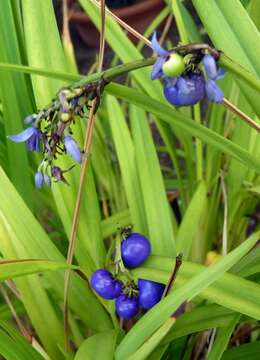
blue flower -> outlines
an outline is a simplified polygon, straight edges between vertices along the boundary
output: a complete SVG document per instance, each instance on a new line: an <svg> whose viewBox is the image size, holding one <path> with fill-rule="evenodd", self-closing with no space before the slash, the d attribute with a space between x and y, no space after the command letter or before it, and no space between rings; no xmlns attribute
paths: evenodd
<svg viewBox="0 0 260 360"><path fill-rule="evenodd" d="M38 151L39 149L41 138L41 133L37 128L33 127L30 127L18 134L12 135L7 136L9 139L15 142L22 142L26 141L28 149L31 151Z"/></svg>
<svg viewBox="0 0 260 360"><path fill-rule="evenodd" d="M220 68L221 69L217 69L217 65L215 60L213 56L209 54L205 54L202 60L202 61L207 75L209 79L213 80L217 80L221 79L224 75L224 69Z"/></svg>
<svg viewBox="0 0 260 360"><path fill-rule="evenodd" d="M224 96L223 92L219 87L214 80L210 79L209 78L206 82L205 88L208 99L212 101L217 103L221 103L223 100Z"/></svg>
<svg viewBox="0 0 260 360"><path fill-rule="evenodd" d="M151 79L154 80L163 76L162 67L167 58L170 54L171 53L161 47L157 39L157 35L156 32L153 33L151 44L152 42L152 48L154 52L158 55L158 57L155 63L154 63L151 75Z"/></svg>
<svg viewBox="0 0 260 360"><path fill-rule="evenodd" d="M64 139L64 144L66 151L70 154L73 159L79 163L83 162L82 161L82 154L79 148L77 143L76 142L73 138L69 136L65 136Z"/></svg>
<svg viewBox="0 0 260 360"><path fill-rule="evenodd" d="M37 189L41 189L43 185L44 181L44 174L43 176L42 172L38 172L40 171L36 172L35 177L35 185Z"/></svg>
<svg viewBox="0 0 260 360"><path fill-rule="evenodd" d="M51 185L51 179L49 175L45 174L43 175L44 179L44 183L48 186L50 187Z"/></svg>
<svg viewBox="0 0 260 360"><path fill-rule="evenodd" d="M205 95L205 83L204 78L200 75L191 73L177 78L166 78L164 84L164 94L166 98L169 102L175 106L186 106L193 105L197 103L203 99Z"/></svg>
<svg viewBox="0 0 260 360"><path fill-rule="evenodd" d="M36 115L29 115L25 117L23 121L24 121L25 124L28 125L34 122L34 121L36 117Z"/></svg>
<svg viewBox="0 0 260 360"><path fill-rule="evenodd" d="M217 69L217 65L215 60L213 56L208 54L203 57L202 61L208 78L205 85L206 94L209 100L217 103L221 103L223 100L224 96L223 92L219 87L215 81L221 79L224 75L224 70L220 68L221 69Z"/></svg>

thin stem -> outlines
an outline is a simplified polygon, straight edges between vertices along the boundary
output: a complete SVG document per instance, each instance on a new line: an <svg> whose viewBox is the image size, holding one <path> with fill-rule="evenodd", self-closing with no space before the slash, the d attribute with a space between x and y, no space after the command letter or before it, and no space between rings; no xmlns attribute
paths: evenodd
<svg viewBox="0 0 260 360"><path fill-rule="evenodd" d="M198 138L196 136L196 156L197 162L196 160L197 166L197 180L199 181L203 179L203 148L202 141ZM201 119L200 104L196 104L194 107L194 118L196 123L201 124Z"/></svg>
<svg viewBox="0 0 260 360"><path fill-rule="evenodd" d="M118 17L111 11L106 7L106 13L116 20L116 22L120 24L123 28L134 36L138 39L145 43L147 46L151 47L151 42L146 38L130 26ZM90 0L92 4L100 8L100 2L99 2L95 0Z"/></svg>
<svg viewBox="0 0 260 360"><path fill-rule="evenodd" d="M241 119L251 126L252 127L259 132L260 132L260 124L257 123L248 116L233 104L228 100L225 98L224 97L223 104L223 105L235 114Z"/></svg>
<svg viewBox="0 0 260 360"><path fill-rule="evenodd" d="M173 14L170 14L167 19L161 36L160 35L159 43L162 45L165 40L166 37L172 23L173 19Z"/></svg>
<svg viewBox="0 0 260 360"><path fill-rule="evenodd" d="M176 279L177 275L177 274L182 263L182 254L178 254L180 255L177 255L174 268L172 273L166 286L163 293L162 298L163 298L168 295L168 294Z"/></svg>
<svg viewBox="0 0 260 360"><path fill-rule="evenodd" d="M91 108L89 114L89 118L86 129L84 145L83 150L84 154L80 174L79 185L73 217L72 225L71 229L69 245L67 256L67 263L72 264L73 257L75 249L76 242L76 238L78 227L79 221L80 209L85 178L87 170L87 166L89 162L89 157L90 149L92 141L95 118L94 116L98 102L97 97L92 101ZM64 332L65 350L69 352L69 341L68 310L68 295L69 285L71 270L67 270L65 273L64 284ZM99 58L99 62L98 71L101 72L103 64L105 43L105 38L104 34L105 30L105 0L101 0L101 30L100 37Z"/></svg>
<svg viewBox="0 0 260 360"><path fill-rule="evenodd" d="M228 206L228 202L226 186L224 178L224 174L225 173L221 172L221 184L223 197L224 207L224 215L223 226L222 245L222 254L223 256L227 255L228 234L227 227Z"/></svg>

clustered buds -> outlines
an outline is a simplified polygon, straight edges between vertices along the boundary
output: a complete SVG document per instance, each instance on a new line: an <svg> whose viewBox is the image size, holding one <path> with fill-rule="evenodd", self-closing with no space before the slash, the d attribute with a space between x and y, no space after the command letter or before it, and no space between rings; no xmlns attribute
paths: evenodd
<svg viewBox="0 0 260 360"><path fill-rule="evenodd" d="M151 75L152 80L160 78L164 81L164 94L166 99L175 106L188 106L196 104L206 97L211 101L217 103L223 102L224 94L217 84L216 81L222 78L225 70L217 68L216 60L214 56L208 53L204 53L200 50L197 54L188 54L184 57L176 52L171 52L166 50L161 47L157 40L156 33L153 34L152 41L152 48L158 57L153 67Z"/></svg>
<svg viewBox="0 0 260 360"><path fill-rule="evenodd" d="M99 269L92 274L90 282L92 287L96 292L100 296L107 300L115 299L115 306L117 314L124 319L130 319L134 317L138 314L140 308L147 310L151 308L160 301L166 285L149 280L143 279L138 279L137 284L131 278L127 269L135 268L144 263L151 253L151 246L149 240L144 236L138 233L130 233L128 227L125 232L122 233L123 237L119 249L117 248L114 254L114 274L105 269Z"/></svg>
<svg viewBox="0 0 260 360"><path fill-rule="evenodd" d="M82 163L82 152L77 143L73 137L71 126L75 121L75 116L82 118L87 110L89 110L89 101L99 96L101 86L100 82L95 82L84 85L68 88L64 88L60 90L49 106L41 110L35 114L26 116L24 123L29 126L19 134L9 135L8 138L15 142L26 142L29 151L43 152L43 158L35 175L35 185L39 190L44 184L50 187L52 178L57 182L61 182L68 184L63 174L70 170L73 166L65 170L55 165L55 160L61 155L68 153L76 163Z"/></svg>

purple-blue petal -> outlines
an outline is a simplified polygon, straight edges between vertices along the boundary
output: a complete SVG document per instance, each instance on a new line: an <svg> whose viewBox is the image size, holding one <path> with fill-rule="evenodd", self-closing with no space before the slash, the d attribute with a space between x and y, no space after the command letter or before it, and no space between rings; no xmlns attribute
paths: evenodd
<svg viewBox="0 0 260 360"><path fill-rule="evenodd" d="M40 144L41 138L41 134L39 130L35 128L34 128L35 130L33 134L27 141L27 146L28 150L33 151L39 151Z"/></svg>
<svg viewBox="0 0 260 360"><path fill-rule="evenodd" d="M26 141L34 134L36 129L33 127L29 127L20 133L13 135L11 135L7 136L7 138L15 142L22 142Z"/></svg>
<svg viewBox="0 0 260 360"><path fill-rule="evenodd" d="M24 120L23 120L26 125L28 125L32 123L33 122L34 122L36 116L34 115L29 115L25 117Z"/></svg>
<svg viewBox="0 0 260 360"><path fill-rule="evenodd" d="M166 98L169 102L175 106L188 106L193 105L197 103L203 99L205 95L205 82L202 76L194 74L183 76L178 78L177 82L172 86L170 82L166 81L164 85L164 94Z"/></svg>
<svg viewBox="0 0 260 360"><path fill-rule="evenodd" d="M216 80L219 80L223 78L225 74L225 70L223 68L219 68L217 72L217 75Z"/></svg>
<svg viewBox="0 0 260 360"><path fill-rule="evenodd" d="M49 175L46 174L42 175L44 176L44 183L48 186L50 187L51 185L51 179Z"/></svg>
<svg viewBox="0 0 260 360"><path fill-rule="evenodd" d="M160 56L168 56L169 54L169 52L161 47L157 39L157 33L155 32L154 31L151 42L152 44L152 48L155 53Z"/></svg>
<svg viewBox="0 0 260 360"><path fill-rule="evenodd" d="M65 136L64 139L64 144L66 151L70 154L73 159L79 163L83 162L82 161L82 154L79 148L77 143L76 142L73 138L69 136Z"/></svg>
<svg viewBox="0 0 260 360"><path fill-rule="evenodd" d="M42 188L44 181L44 177L42 173L43 172L38 172L40 171L36 172L35 177L35 185L37 189L38 189Z"/></svg>
<svg viewBox="0 0 260 360"><path fill-rule="evenodd" d="M203 57L202 61L206 72L209 79L215 80L217 76L217 67L216 62L213 56L209 54L207 54Z"/></svg>
<svg viewBox="0 0 260 360"><path fill-rule="evenodd" d="M222 90L219 87L214 80L208 79L206 83L205 90L206 88L206 94L209 100L213 101L214 102L219 103L223 102L224 94Z"/></svg>
<svg viewBox="0 0 260 360"><path fill-rule="evenodd" d="M159 57L156 61L153 66L151 75L151 79L154 80L161 77L162 75L163 77L163 74L162 67L165 61L165 57Z"/></svg>

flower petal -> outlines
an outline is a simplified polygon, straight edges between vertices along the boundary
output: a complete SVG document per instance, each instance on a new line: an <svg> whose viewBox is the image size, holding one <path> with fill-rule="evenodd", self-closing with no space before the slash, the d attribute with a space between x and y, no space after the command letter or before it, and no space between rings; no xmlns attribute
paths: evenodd
<svg viewBox="0 0 260 360"><path fill-rule="evenodd" d="M42 188L44 181L44 177L42 173L43 172L38 172L40 171L36 172L35 177L35 185L37 189L38 189Z"/></svg>
<svg viewBox="0 0 260 360"><path fill-rule="evenodd" d="M23 120L26 125L28 125L32 123L32 121L33 123L36 117L36 115L28 115L23 119L25 120Z"/></svg>
<svg viewBox="0 0 260 360"><path fill-rule="evenodd" d="M13 135L11 135L7 136L7 138L15 142L22 142L26 141L34 134L36 129L33 127L29 127L20 133Z"/></svg>
<svg viewBox="0 0 260 360"><path fill-rule="evenodd" d="M206 83L206 87L205 85L207 97L212 101L217 103L221 103L223 100L224 96L223 92L219 87L214 80L209 79Z"/></svg>
<svg viewBox="0 0 260 360"><path fill-rule="evenodd" d="M207 54L203 57L202 61L206 72L209 79L215 80L217 76L217 67L216 62L213 56L209 54Z"/></svg>
<svg viewBox="0 0 260 360"><path fill-rule="evenodd" d="M216 80L219 80L223 78L225 74L225 70L223 68L219 68L217 72L217 75Z"/></svg>
<svg viewBox="0 0 260 360"><path fill-rule="evenodd" d="M44 176L44 183L48 186L50 187L51 185L51 179L49 175L46 174L42 175Z"/></svg>
<svg viewBox="0 0 260 360"><path fill-rule="evenodd" d="M29 151L39 151L40 144L41 138L41 134L39 130L35 128L34 134L27 140L27 147Z"/></svg>
<svg viewBox="0 0 260 360"><path fill-rule="evenodd" d="M79 163L83 162L82 161L82 154L80 150L79 149L78 145L75 140L71 137L69 136L65 136L64 139L64 144L66 151L70 154L73 159Z"/></svg>
<svg viewBox="0 0 260 360"><path fill-rule="evenodd" d="M151 79L154 80L162 76L163 75L162 68L163 64L165 61L165 57L159 57L154 64L153 67L151 75Z"/></svg>
<svg viewBox="0 0 260 360"><path fill-rule="evenodd" d="M157 39L157 33L155 32L154 31L151 42L152 44L152 48L155 53L160 56L168 56L169 54L169 52L161 47Z"/></svg>

